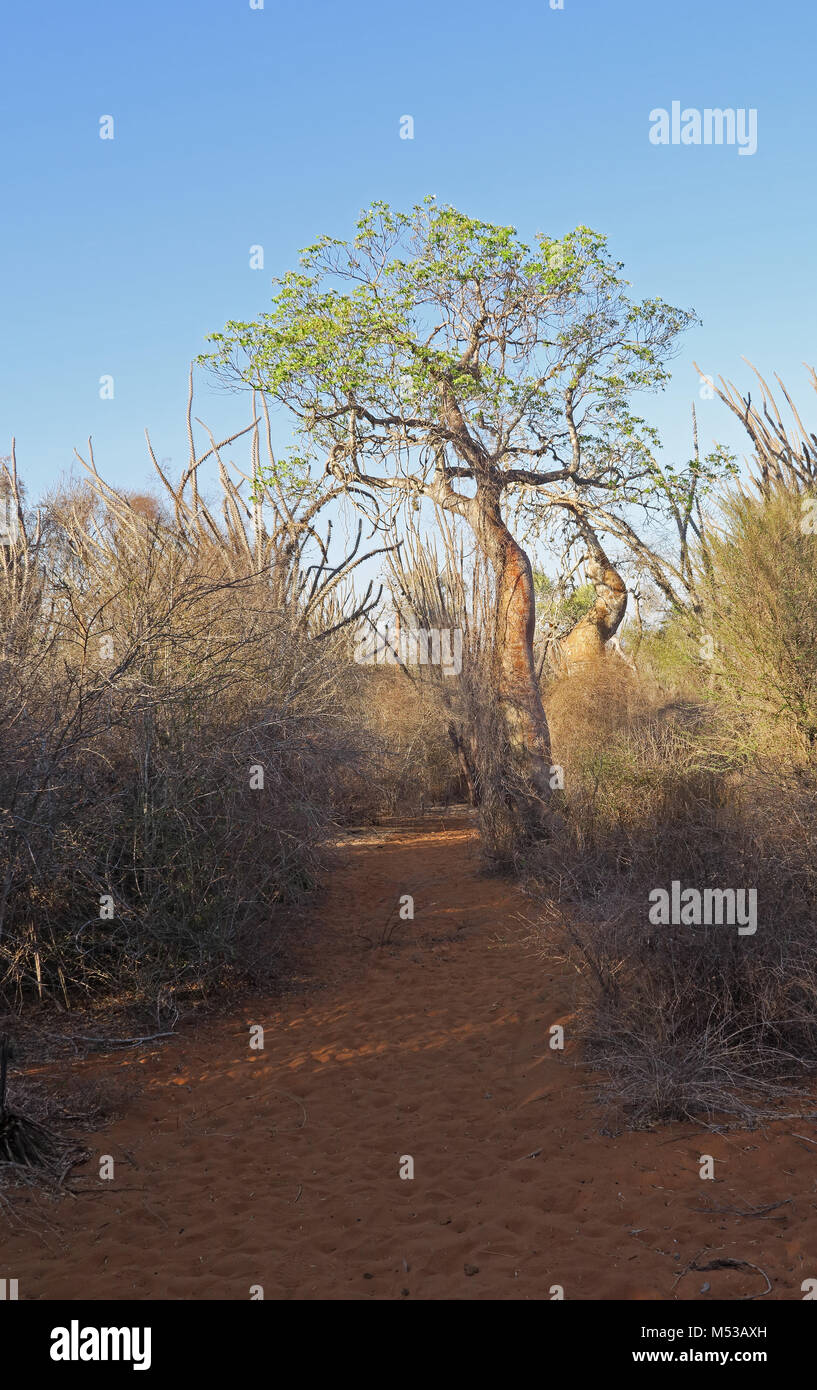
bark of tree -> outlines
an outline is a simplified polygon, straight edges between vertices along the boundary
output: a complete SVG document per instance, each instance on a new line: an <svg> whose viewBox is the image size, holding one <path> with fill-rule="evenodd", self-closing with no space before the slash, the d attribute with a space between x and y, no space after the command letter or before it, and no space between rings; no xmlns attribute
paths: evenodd
<svg viewBox="0 0 817 1390"><path fill-rule="evenodd" d="M535 597L531 564L527 555L512 535L502 518L498 495L482 490L475 529L494 572L496 588L496 624L494 636L494 675L496 696L505 726L516 787L512 795L527 825L540 821L551 796L551 751L548 724L541 698L533 651L535 620Z"/></svg>
<svg viewBox="0 0 817 1390"><path fill-rule="evenodd" d="M585 565L588 576L595 589L596 597L594 604L559 644L558 662L568 673L580 665L599 659L605 655L606 644L614 637L624 617L627 603L627 589L621 577L609 560L592 528L580 518L579 524L587 542L588 552Z"/></svg>
<svg viewBox="0 0 817 1390"><path fill-rule="evenodd" d="M481 444L470 434L448 380L441 382L442 419L461 461L477 482L476 496L469 498L454 495L450 484L451 469L445 477L444 456L440 455L442 475L438 477L435 500L455 510L468 521L494 573L496 612L493 640L493 691L506 733L509 760L506 799L515 812L517 833L522 837L536 833L544 823L552 793L550 782L551 754L549 731L541 696L534 657L535 597L531 562L506 525L501 512L501 497L507 479L487 458ZM481 323L460 365L466 368L476 349ZM485 758L491 750L482 750Z"/></svg>

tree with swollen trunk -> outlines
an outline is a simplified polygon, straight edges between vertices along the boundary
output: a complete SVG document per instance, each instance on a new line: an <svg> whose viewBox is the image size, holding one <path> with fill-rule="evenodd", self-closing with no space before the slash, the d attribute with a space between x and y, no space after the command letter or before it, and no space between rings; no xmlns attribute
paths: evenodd
<svg viewBox="0 0 817 1390"><path fill-rule="evenodd" d="M508 770L527 824L541 820L550 795L551 761L549 735L533 658L535 607L531 562L507 523L513 497L550 507L549 489L572 498L603 495L618 506L634 499L652 481L654 434L630 408L633 393L662 386L678 335L694 317L657 299L634 303L602 236L582 226L559 240L538 234L532 249L510 227L487 224L429 199L405 213L378 202L362 214L350 241L324 237L301 253L301 268L275 280L271 310L250 323L234 322L210 338L213 350L202 359L229 380L266 392L291 410L310 452L324 458L328 474L352 491L370 494L392 511L424 498L468 524L495 578L494 691L507 732Z"/></svg>

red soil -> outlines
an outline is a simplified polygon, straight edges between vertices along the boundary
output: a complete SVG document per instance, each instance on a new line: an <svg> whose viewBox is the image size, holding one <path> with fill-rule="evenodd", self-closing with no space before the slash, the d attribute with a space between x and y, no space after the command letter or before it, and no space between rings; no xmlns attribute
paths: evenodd
<svg viewBox="0 0 817 1390"><path fill-rule="evenodd" d="M801 1281L817 1275L817 1142L817 1128L804 1121L779 1123L767 1130L714 1135L690 1125L610 1137L602 1133L593 1077L582 1068L569 1038L575 980L536 958L524 921L532 906L506 881L481 874L475 833L466 823L428 824L363 835L346 847L304 951L310 975L295 995L255 1001L230 1017L193 1024L168 1043L79 1062L80 1072L103 1079L127 1074L140 1082L121 1119L90 1137L95 1153L115 1157L115 1179L73 1199L14 1192L15 1228L3 1235L0 1276L18 1278L20 1299L249 1299L251 1286L262 1285L266 1299L375 1298L549 1299L560 1285L567 1299L737 1299L763 1292L763 1275L742 1268L683 1272L692 1261L743 1260L767 1271L773 1298L802 1299ZM566 1026L565 1052L550 1051L548 1029L556 1022ZM397 903L404 892L414 895L415 921L400 921ZM700 1180L699 1155L715 1155L715 1181ZM756 1209L788 1200L765 1215L718 1213L714 1208ZM248 1046L253 1023L265 1027L265 1051ZM398 1175L405 1154L414 1158L413 1180ZM95 1178L98 1158L80 1171Z"/></svg>

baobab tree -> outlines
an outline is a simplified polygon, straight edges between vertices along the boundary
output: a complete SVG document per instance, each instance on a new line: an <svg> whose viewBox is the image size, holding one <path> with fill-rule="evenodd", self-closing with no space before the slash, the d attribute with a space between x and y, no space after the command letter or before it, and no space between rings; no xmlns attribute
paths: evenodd
<svg viewBox="0 0 817 1390"><path fill-rule="evenodd" d="M558 661L568 673L573 666L597 660L603 656L608 643L614 638L626 611L627 591L623 578L604 550L594 529L579 511L574 517L575 524L586 545L585 570L595 592L595 598L590 608L558 644Z"/></svg>
<svg viewBox="0 0 817 1390"><path fill-rule="evenodd" d="M211 337L212 351L204 357L224 379L267 393L291 411L310 456L323 458L327 474L348 489L365 490L391 513L425 499L468 523L493 573L496 603L492 680L507 733L508 770L525 790L516 803L526 827L540 821L550 793L550 742L533 656L535 605L531 561L506 521L511 496L524 491L533 505L558 485L560 496L606 498L616 510L643 499L653 487L655 434L631 408L634 393L662 387L679 335L695 317L656 298L634 303L602 236L582 226L558 240L539 233L532 249L521 241L513 227L489 225L429 199L405 213L378 202L362 214L350 241L324 237L301 253L301 268L275 280L272 308L253 322L232 322Z"/></svg>
<svg viewBox="0 0 817 1390"><path fill-rule="evenodd" d="M662 601L666 613L695 615L701 609L697 583L697 562L705 558L707 522L704 504L715 487L735 479L739 468L731 449L717 442L705 456L699 448L697 414L692 405L692 454L681 467L651 459L648 481L641 480L629 498L643 514L640 522L632 507L621 506L621 496L598 489L556 485L537 490L532 499L521 496L514 519L518 531L527 538L538 537L544 529L552 545L561 537L563 561L577 541L584 546L585 571L597 597L592 609L560 643L565 662L588 660L602 652L619 627L626 608L627 593L622 577L600 544L600 532L616 541L629 573L647 578ZM645 529L643 522L658 524L658 531Z"/></svg>

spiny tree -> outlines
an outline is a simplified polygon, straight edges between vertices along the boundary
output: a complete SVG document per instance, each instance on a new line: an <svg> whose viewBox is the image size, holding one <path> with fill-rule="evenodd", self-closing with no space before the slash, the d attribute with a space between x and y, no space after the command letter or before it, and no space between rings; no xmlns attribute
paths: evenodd
<svg viewBox="0 0 817 1390"><path fill-rule="evenodd" d="M311 453L325 458L327 474L350 489L363 489L388 512L425 498L468 523L494 573L497 624L493 636L493 685L507 731L509 769L528 789L515 806L526 828L540 819L550 792L550 745L533 658L534 590L530 560L506 521L512 495L527 491L534 503L557 484L572 497L603 496L617 509L639 500L654 481L654 434L630 406L633 393L662 386L678 336L694 317L655 298L634 303L603 238L583 225L560 240L537 234L533 250L519 239L513 227L490 225L429 199L405 213L378 202L362 214L350 241L323 237L301 254L301 268L275 280L272 308L253 322L232 322L211 337L212 352L204 356L224 378L267 393L290 409Z"/></svg>
<svg viewBox="0 0 817 1390"><path fill-rule="evenodd" d="M758 714L785 732L787 759L792 757L799 741L812 761L817 759L817 432L804 423L803 415L779 376L776 380L790 414L789 420L764 377L753 367L760 389L760 401L721 378L716 393L743 425L753 448L743 475L720 500L719 524L705 537L696 557L701 598L700 627L713 644L711 663L713 680L721 698L732 705L737 722ZM817 372L807 367L811 385L817 392Z"/></svg>

